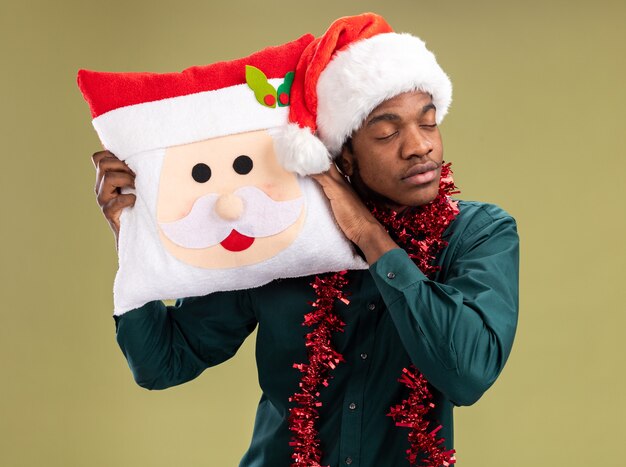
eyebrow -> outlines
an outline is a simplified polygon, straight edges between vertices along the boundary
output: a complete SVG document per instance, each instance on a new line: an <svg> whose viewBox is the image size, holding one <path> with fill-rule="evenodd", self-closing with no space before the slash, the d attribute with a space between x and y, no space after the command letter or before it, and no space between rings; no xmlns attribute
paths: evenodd
<svg viewBox="0 0 626 467"><path fill-rule="evenodd" d="M397 114L387 113L386 114L382 114L374 117L372 119L368 121L367 125L368 127L372 125L381 121L396 121L400 119L400 118Z"/></svg>
<svg viewBox="0 0 626 467"><path fill-rule="evenodd" d="M430 103L425 105L422 109L421 113L422 115L433 109L436 110L436 105L435 107L434 103L430 102Z"/></svg>
<svg viewBox="0 0 626 467"><path fill-rule="evenodd" d="M384 113L386 114L377 115L367 122L368 127L372 125L381 121L397 121L401 119L397 114L389 113ZM424 115L431 110L436 110L436 106L431 102L422 107L420 115Z"/></svg>

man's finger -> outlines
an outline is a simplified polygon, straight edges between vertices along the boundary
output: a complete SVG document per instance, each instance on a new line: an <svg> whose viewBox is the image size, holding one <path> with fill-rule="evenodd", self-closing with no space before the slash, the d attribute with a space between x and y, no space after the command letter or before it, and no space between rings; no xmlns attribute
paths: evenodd
<svg viewBox="0 0 626 467"><path fill-rule="evenodd" d="M96 191L98 191L98 187L100 186L102 177L105 173L114 171L119 172L124 172L129 174L134 177L135 175L133 171L122 161L113 156L109 154L98 159L96 167Z"/></svg>
<svg viewBox="0 0 626 467"><path fill-rule="evenodd" d="M92 161L96 170L95 192L98 193L102 178L104 174L109 171L119 171L128 173L135 177L134 172L130 169L126 163L117 158L114 154L109 151L100 151L92 154Z"/></svg>
<svg viewBox="0 0 626 467"><path fill-rule="evenodd" d="M102 210L105 217L109 222L119 225L119 217L123 209L127 207L133 207L136 201L136 195L132 194L122 194L124 195L119 195L112 199L102 206Z"/></svg>
<svg viewBox="0 0 626 467"><path fill-rule="evenodd" d="M325 171L324 173L314 174L310 175L311 179L312 178L322 185L326 182L329 177Z"/></svg>
<svg viewBox="0 0 626 467"><path fill-rule="evenodd" d="M321 174L312 175L311 177L315 179L322 187L327 193L328 196L330 192L345 189L349 189L350 187L348 183L342 174L338 170L333 164L328 171Z"/></svg>
<svg viewBox="0 0 626 467"><path fill-rule="evenodd" d="M117 199L117 203L120 208L120 210L125 208L128 207L132 207L135 205L136 199L136 195L134 194L129 193L127 194L123 194L118 196Z"/></svg>
<svg viewBox="0 0 626 467"><path fill-rule="evenodd" d="M345 182L345 180L344 176L340 173L338 169L334 163L332 163L328 171L327 172L328 175L338 182Z"/></svg>
<svg viewBox="0 0 626 467"><path fill-rule="evenodd" d="M103 172L112 171L119 171L128 173L134 176L135 174L125 162L121 160L110 153L99 159L96 167L99 171Z"/></svg>
<svg viewBox="0 0 626 467"><path fill-rule="evenodd" d="M120 196L120 188L135 188L134 177L124 172L106 172L102 178L101 184L97 189L97 200L99 205L102 206L114 198Z"/></svg>
<svg viewBox="0 0 626 467"><path fill-rule="evenodd" d="M92 157L92 161L94 165L95 168L97 168L100 161L104 158L108 156L113 156L113 154L109 151L103 150L105 151L99 151L93 154Z"/></svg>
<svg viewBox="0 0 626 467"><path fill-rule="evenodd" d="M102 184L103 177L108 173L126 173L134 180L135 175L125 163L114 157L106 156L99 160L96 171L95 191L97 196L100 193Z"/></svg>

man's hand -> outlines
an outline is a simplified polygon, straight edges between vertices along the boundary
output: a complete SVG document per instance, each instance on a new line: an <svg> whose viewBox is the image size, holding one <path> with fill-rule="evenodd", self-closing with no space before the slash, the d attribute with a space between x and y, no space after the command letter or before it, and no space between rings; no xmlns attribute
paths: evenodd
<svg viewBox="0 0 626 467"><path fill-rule="evenodd" d="M93 154L92 158L96 171L96 176L95 191L97 202L113 231L117 249L120 226L120 215L123 208L135 205L136 196L133 194L121 194L121 188L135 188L135 175L127 165L116 157L110 151L101 151Z"/></svg>
<svg viewBox="0 0 626 467"><path fill-rule="evenodd" d="M369 264L373 264L381 256L388 251L399 247L389 236L383 227L373 216L349 184L339 172L335 165L331 164L329 171L325 173L312 176L321 186L330 202L332 211L339 226L348 239L355 243L364 253Z"/></svg>

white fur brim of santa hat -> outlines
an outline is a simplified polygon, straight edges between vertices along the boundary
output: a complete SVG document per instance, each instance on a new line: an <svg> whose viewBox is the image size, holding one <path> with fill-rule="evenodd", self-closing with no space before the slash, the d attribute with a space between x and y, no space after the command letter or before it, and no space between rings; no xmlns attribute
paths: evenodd
<svg viewBox="0 0 626 467"><path fill-rule="evenodd" d="M251 91L245 83L221 89L207 91L128 106L115 109L93 119L92 123L105 147L122 159L138 153L245 132L271 128L285 124L288 113L288 107L276 108L262 107L251 95ZM268 79L269 83L276 87L282 83L283 79Z"/></svg>
<svg viewBox="0 0 626 467"><path fill-rule="evenodd" d="M340 18L331 25L325 34L307 46L298 64L292 91L290 114L291 125L302 130L301 140L319 138L333 156L337 156L346 140L360 127L370 113L385 100L409 91L422 91L431 94L436 110L436 121L440 124L447 113L452 99L452 85L449 78L436 61L435 55L426 48L424 41L410 34L395 33L381 16L370 13L362 15Z"/></svg>
<svg viewBox="0 0 626 467"><path fill-rule="evenodd" d="M451 81L438 64L433 53L427 50L423 41L414 36L407 34L386 33L356 43L346 50L338 53L320 76L318 83L318 135L332 154L339 153L344 142L359 128L370 113L384 101L405 92L418 90L431 94L436 110L436 120L439 124L446 114L452 98L452 88Z"/></svg>

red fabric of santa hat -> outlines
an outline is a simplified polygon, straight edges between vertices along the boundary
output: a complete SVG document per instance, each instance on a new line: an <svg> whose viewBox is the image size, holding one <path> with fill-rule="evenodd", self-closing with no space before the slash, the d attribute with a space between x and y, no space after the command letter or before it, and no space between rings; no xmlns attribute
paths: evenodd
<svg viewBox="0 0 626 467"><path fill-rule="evenodd" d="M234 134L284 126L288 121L291 85L298 60L306 47L314 38L309 33L295 41L279 46L266 48L247 57L236 60L189 68L179 73L113 73L79 70L78 84L91 109L94 126L105 148L123 159L138 153ZM277 154L280 161L301 174L318 172L328 167L329 155L321 143L317 143L317 151L309 152L310 158L301 159L299 165L285 161L282 154Z"/></svg>
<svg viewBox="0 0 626 467"><path fill-rule="evenodd" d="M362 124L371 111L384 101L401 93L418 90L431 94L436 110L436 119L439 124L446 114L452 98L452 87L450 79L438 64L433 53L427 50L424 41L412 35L395 33L381 16L371 13L341 18L333 23L325 34L309 44L303 53L297 67L291 95L290 122L291 141L297 139L294 135L299 127L300 140L307 140L314 134L323 142L333 156L338 156L344 143Z"/></svg>

